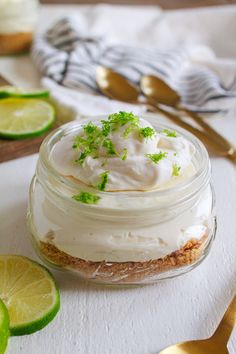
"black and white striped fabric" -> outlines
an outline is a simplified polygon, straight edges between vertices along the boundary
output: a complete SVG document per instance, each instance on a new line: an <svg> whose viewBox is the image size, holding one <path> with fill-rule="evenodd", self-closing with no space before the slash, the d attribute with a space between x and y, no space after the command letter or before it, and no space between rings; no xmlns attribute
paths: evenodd
<svg viewBox="0 0 236 354"><path fill-rule="evenodd" d="M165 80L170 85L177 90L181 97L182 104L191 109L197 111L211 111L209 103L215 102L219 103L217 109L220 110L220 103L221 99L236 97L236 72L229 87L225 87L215 72L202 65L194 65L192 62L192 53L191 49L185 48L179 48L171 50L151 50L124 46L122 45L110 45L106 44L103 38L98 38L81 35L76 23L70 18L65 18L60 20L43 36L36 39L34 44L32 53L34 61L44 75L54 80L59 84L70 88L88 90L95 93L99 93L95 78L96 68L100 65L111 68L123 75L133 83L138 85L142 75L150 74L155 75Z"/></svg>

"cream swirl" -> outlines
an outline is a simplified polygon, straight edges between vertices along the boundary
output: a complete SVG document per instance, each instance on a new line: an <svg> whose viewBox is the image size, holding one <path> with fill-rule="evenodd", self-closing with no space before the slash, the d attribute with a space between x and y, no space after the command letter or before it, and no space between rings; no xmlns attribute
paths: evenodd
<svg viewBox="0 0 236 354"><path fill-rule="evenodd" d="M133 126L129 121L125 124L116 124L116 129L110 131L101 144L98 146L96 151L82 159L85 148L73 149L72 146L77 139L73 136L69 135L62 138L55 146L52 152L51 159L52 163L59 173L76 179L90 186L98 186L104 173L107 173L107 182L105 188L106 191L123 191L121 190L133 191L137 190L144 191L168 187L176 184L194 174L194 168L192 160L194 152L194 147L190 142L180 135L170 131L155 131L151 124L147 121L138 117ZM86 133L82 127L77 136L82 140L86 137ZM97 130L102 131L102 123L98 121ZM104 144L105 139L110 144Z"/></svg>

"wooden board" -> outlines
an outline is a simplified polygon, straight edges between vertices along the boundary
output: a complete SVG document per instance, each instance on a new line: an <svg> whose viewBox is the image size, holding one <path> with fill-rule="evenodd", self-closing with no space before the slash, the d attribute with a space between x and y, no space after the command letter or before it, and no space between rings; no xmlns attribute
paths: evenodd
<svg viewBox="0 0 236 354"><path fill-rule="evenodd" d="M57 123L50 131L46 133L41 136L35 138L31 138L19 140L10 140L0 139L0 163L21 157L33 154L38 152L41 144L44 139L52 130L58 126Z"/></svg>

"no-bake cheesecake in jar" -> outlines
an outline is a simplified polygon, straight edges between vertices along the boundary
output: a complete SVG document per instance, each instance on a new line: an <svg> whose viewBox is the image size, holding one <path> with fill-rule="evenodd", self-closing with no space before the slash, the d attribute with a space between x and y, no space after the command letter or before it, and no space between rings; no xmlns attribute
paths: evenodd
<svg viewBox="0 0 236 354"><path fill-rule="evenodd" d="M36 26L38 9L38 0L0 0L0 55L10 54L14 54L24 52L28 50L31 44L33 36L34 31Z"/></svg>
<svg viewBox="0 0 236 354"><path fill-rule="evenodd" d="M36 247L42 258L52 265L75 272L82 277L100 282L121 284L146 283L181 274L191 269L205 257L209 249L215 233L214 199L210 179L210 167L208 155L205 148L194 136L183 130L161 125L156 117L145 119L128 112L118 112L105 117L92 118L79 122L73 122L59 128L46 138L41 147L36 173L31 184L28 223Z"/></svg>

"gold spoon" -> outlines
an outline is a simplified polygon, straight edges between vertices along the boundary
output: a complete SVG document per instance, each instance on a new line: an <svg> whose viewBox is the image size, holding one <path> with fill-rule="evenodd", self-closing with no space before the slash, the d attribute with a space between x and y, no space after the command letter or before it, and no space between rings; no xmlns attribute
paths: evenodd
<svg viewBox="0 0 236 354"><path fill-rule="evenodd" d="M151 75L146 75L141 78L140 85L142 91L146 97L150 98L155 101L159 104L161 104L172 107L176 109L180 109L186 113L198 124L202 127L209 136L220 144L227 151L227 155L236 155L236 148L227 140L204 121L204 119L197 114L188 110L180 105L180 97L176 91L171 88L168 84L161 79L155 76Z"/></svg>
<svg viewBox="0 0 236 354"><path fill-rule="evenodd" d="M203 143L212 149L216 154L225 156L229 157L228 154L228 149L223 148L219 143L215 141L205 133L201 130L197 129L188 123L184 121L177 115L169 112L160 107L156 104L153 103L151 99L144 101L140 102L139 99L140 92L137 87L130 83L126 78L110 69L105 67L99 66L96 72L96 81L99 88L102 93L106 96L110 98L126 102L137 104L144 104L148 106L152 111L156 111L161 113L168 117L171 121L180 126L191 132L204 142ZM232 161L236 162L236 159Z"/></svg>
<svg viewBox="0 0 236 354"><path fill-rule="evenodd" d="M133 103L138 103L138 97L140 93L137 88L133 85L124 77L111 69L102 66L98 66L96 72L96 81L101 92L106 96L110 98L126 102Z"/></svg>
<svg viewBox="0 0 236 354"><path fill-rule="evenodd" d="M197 340L185 342L180 343L167 348L158 353L161 354L219 354L229 354L227 347L227 343L229 339L233 329L236 323L236 295L232 301L227 310L224 316L215 332L210 338L203 340Z"/></svg>

